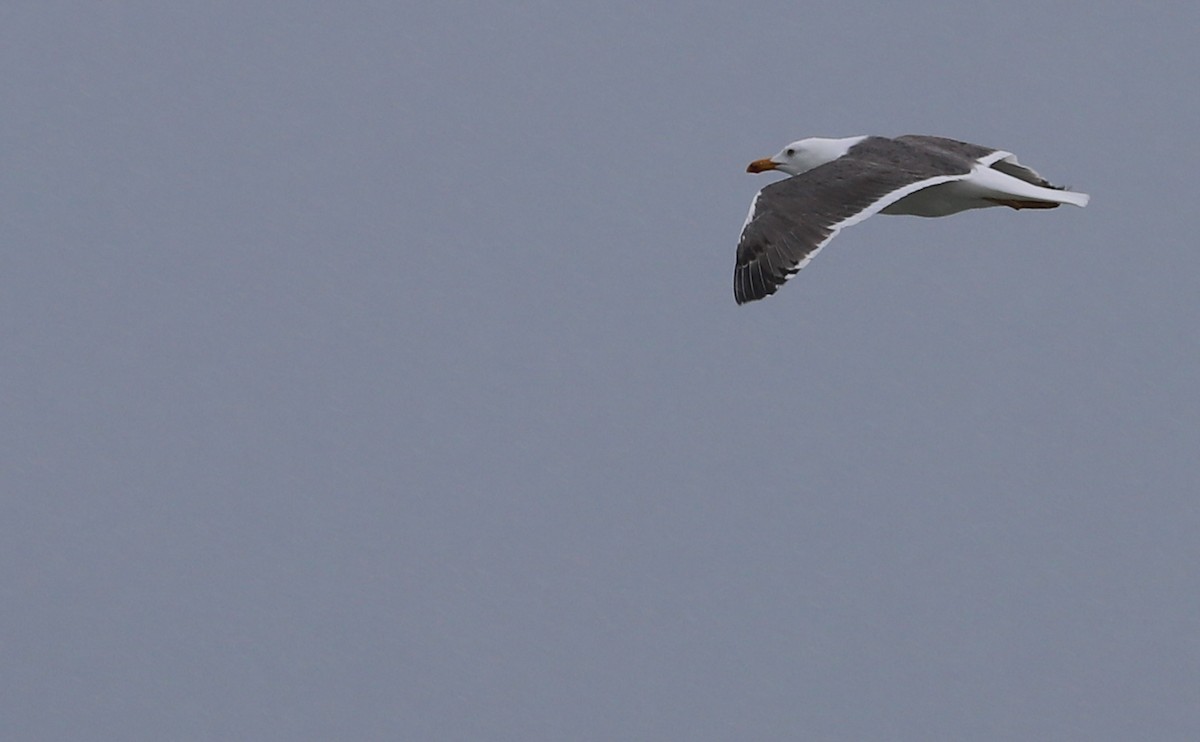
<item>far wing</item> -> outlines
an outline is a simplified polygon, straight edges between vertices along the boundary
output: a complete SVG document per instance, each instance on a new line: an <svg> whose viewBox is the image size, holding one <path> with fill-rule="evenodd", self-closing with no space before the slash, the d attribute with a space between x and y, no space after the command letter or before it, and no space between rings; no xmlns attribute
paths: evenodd
<svg viewBox="0 0 1200 742"><path fill-rule="evenodd" d="M896 141L905 141L920 146L935 148L948 153L964 156L984 164L988 164L994 169L1037 186L1059 190L1065 190L1060 186L1053 185L1033 170L1020 164L1012 153L948 138L923 135L906 135L896 138Z"/></svg>

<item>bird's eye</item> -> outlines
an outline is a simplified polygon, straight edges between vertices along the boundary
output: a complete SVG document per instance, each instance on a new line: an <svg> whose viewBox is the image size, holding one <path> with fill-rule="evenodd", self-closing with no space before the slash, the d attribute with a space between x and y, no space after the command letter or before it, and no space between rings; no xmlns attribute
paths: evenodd
<svg viewBox="0 0 1200 742"><path fill-rule="evenodd" d="M795 149L793 148L789 148L785 150L785 152L786 156L791 157L795 155Z"/></svg>

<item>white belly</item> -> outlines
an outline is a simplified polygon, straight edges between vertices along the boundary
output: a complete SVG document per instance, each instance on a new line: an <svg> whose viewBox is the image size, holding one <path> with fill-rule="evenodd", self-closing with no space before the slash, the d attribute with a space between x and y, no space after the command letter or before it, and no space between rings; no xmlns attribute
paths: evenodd
<svg viewBox="0 0 1200 742"><path fill-rule="evenodd" d="M880 213L932 217L944 216L967 210L997 206L996 200L1022 200L1072 204L1078 206L1085 206L1089 200L1086 195L1068 191L1044 188L1013 177L989 167L979 166L966 179L934 185L911 194L884 208Z"/></svg>
<svg viewBox="0 0 1200 742"><path fill-rule="evenodd" d="M980 189L970 186L969 181L954 181L932 186L909 195L883 209L880 213L892 215L911 215L927 217L941 217L967 210L997 206L995 202L986 200ZM1004 198L1004 195L997 194L992 197Z"/></svg>

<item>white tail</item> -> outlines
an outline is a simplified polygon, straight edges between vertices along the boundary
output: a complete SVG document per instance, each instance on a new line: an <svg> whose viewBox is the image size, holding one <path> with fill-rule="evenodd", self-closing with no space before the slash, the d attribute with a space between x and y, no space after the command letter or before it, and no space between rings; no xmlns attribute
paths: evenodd
<svg viewBox="0 0 1200 742"><path fill-rule="evenodd" d="M1062 203L1065 203L1080 207L1086 207L1090 200L1090 196L1085 193L1064 190L1060 191L1051 191L1060 197Z"/></svg>

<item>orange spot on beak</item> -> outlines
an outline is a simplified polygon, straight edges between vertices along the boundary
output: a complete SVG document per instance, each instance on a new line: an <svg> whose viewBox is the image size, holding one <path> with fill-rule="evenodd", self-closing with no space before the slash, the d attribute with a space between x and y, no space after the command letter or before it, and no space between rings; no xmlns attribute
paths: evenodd
<svg viewBox="0 0 1200 742"><path fill-rule="evenodd" d="M751 162L747 168L747 173L759 173L771 170L777 169L778 165L770 159L761 159Z"/></svg>

